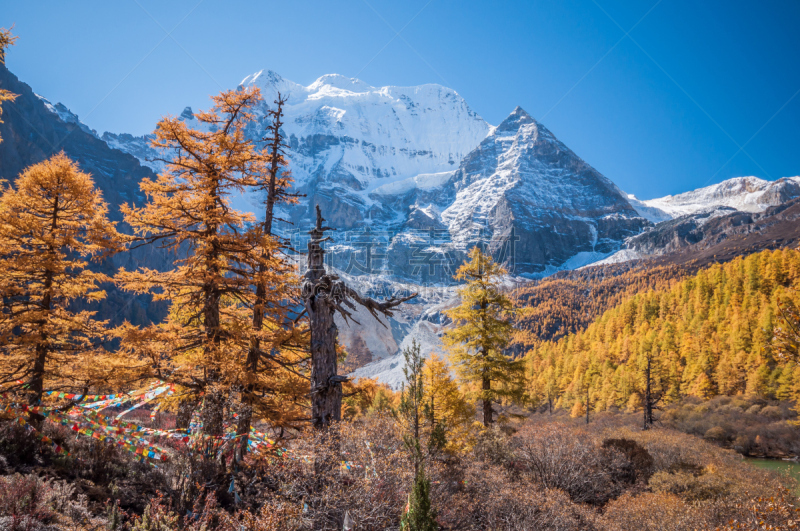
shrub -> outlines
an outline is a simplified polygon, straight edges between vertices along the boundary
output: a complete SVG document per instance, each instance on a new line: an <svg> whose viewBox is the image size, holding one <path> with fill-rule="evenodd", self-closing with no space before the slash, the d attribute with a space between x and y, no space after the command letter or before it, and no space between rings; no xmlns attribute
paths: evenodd
<svg viewBox="0 0 800 531"><path fill-rule="evenodd" d="M733 443L733 449L738 452L745 455L749 453L751 449L752 444L750 438L745 435L741 435L736 437Z"/></svg>
<svg viewBox="0 0 800 531"><path fill-rule="evenodd" d="M31 522L48 523L54 518L55 514L50 506L51 488L48 482L33 475L24 476L19 474L15 474L11 476L0 477L0 516L11 518L11 526L8 531L20 531L32 526Z"/></svg>
<svg viewBox="0 0 800 531"><path fill-rule="evenodd" d="M603 458L598 441L585 432L558 423L551 423L540 426L529 426L519 431L514 440L515 453L517 466L523 470L537 483L547 489L560 489L567 493L573 501L600 504L615 496L618 489L613 483L611 468L623 468L626 464L617 462L610 466L604 466L602 462Z"/></svg>
<svg viewBox="0 0 800 531"><path fill-rule="evenodd" d="M678 495L683 499L690 502L719 499L727 494L730 487L730 482L714 473L702 473L698 475L690 472L682 471L671 472L659 471L650 478L649 485L653 491Z"/></svg>
<svg viewBox="0 0 800 531"><path fill-rule="evenodd" d="M760 531L764 530L779 531L797 529L800 518L800 509L796 505L796 497L792 496L787 489L781 489L777 496L756 498L746 505L745 511L740 518L730 520L725 525L715 528L715 531L732 531L736 530L749 531Z"/></svg>
<svg viewBox="0 0 800 531"><path fill-rule="evenodd" d="M173 531L178 529L179 518L165 503L159 496L149 504L141 516L135 518L130 531Z"/></svg>
<svg viewBox="0 0 800 531"><path fill-rule="evenodd" d="M768 418L773 419L779 419L783 418L783 410L778 406L766 406L760 410L760 414Z"/></svg>
<svg viewBox="0 0 800 531"><path fill-rule="evenodd" d="M706 431L704 435L705 439L722 442L726 441L728 438L727 433L725 429L719 426L715 426Z"/></svg>
<svg viewBox="0 0 800 531"><path fill-rule="evenodd" d="M621 479L631 483L641 480L646 482L652 474L654 462L652 457L649 452L635 441L623 438L617 439L611 439L603 440L602 447L606 449L613 449L619 451L627 458L629 465L625 467L625 474Z"/></svg>
<svg viewBox="0 0 800 531"><path fill-rule="evenodd" d="M652 493L647 492L639 494L628 493L609 503L600 519L600 529L611 531L679 531L700 529L708 525L710 520L704 512L693 507L677 496L670 494L658 492Z"/></svg>
<svg viewBox="0 0 800 531"><path fill-rule="evenodd" d="M762 406L761 406L757 404L750 406L745 412L749 415L758 415L762 408Z"/></svg>

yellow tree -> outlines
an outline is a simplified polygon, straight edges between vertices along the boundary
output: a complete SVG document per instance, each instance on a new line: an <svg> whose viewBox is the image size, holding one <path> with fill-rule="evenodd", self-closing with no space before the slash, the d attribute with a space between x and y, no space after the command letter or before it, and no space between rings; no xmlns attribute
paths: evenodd
<svg viewBox="0 0 800 531"><path fill-rule="evenodd" d="M153 146L173 155L155 180L146 179L139 185L149 201L142 207L126 204L121 207L126 221L142 243L154 243L174 250L180 255L173 269L165 272L145 269L133 272L121 270L116 279L128 291L153 294L156 300L169 300L175 308L167 322L140 330L127 325L120 330L125 351L146 361L147 370L129 377L153 376L178 384L195 396L203 395L201 417L205 434L218 436L223 433L224 407L231 391L242 388L253 331L252 325L253 285L265 286L265 300L278 301L287 299L294 282L281 258L275 253L278 243L253 227L255 217L231 208L231 196L258 185L271 160L268 148L259 149L245 135L245 128L254 118L251 110L261 99L259 90L254 87L214 95L212 110L195 114L203 129L193 129L179 119L168 116L159 122ZM288 331L276 325L257 331L262 343L282 344ZM286 306L278 304L264 305L272 323L286 322Z"/></svg>
<svg viewBox="0 0 800 531"><path fill-rule="evenodd" d="M0 28L0 64L5 65L5 57L6 49L15 43L16 37L11 34L11 29ZM2 123L2 103L5 101L14 101L18 95L4 89L0 89L0 123ZM0 142L3 140L0 137Z"/></svg>
<svg viewBox="0 0 800 531"><path fill-rule="evenodd" d="M263 175L256 174L256 190L264 194L264 218L262 222L254 226L253 230L260 231L259 237L268 239L270 244L261 247L262 258L255 262L254 281L254 298L252 306L252 323L253 331L246 360L241 394L242 399L236 433L243 438L242 447L246 447L253 411L258 405L258 396L269 395L273 404L276 400L276 395L288 400L300 390L297 386L306 387L297 369L306 362L305 347L307 336L306 330L297 327L294 322L271 322L270 317L286 315L285 306L298 303L295 296L287 300L275 300L267 283L272 279L265 269L271 265L287 276L293 273L293 268L282 259L287 243L273 233L276 205L297 203L298 195L290 191L293 182L285 155L287 148L283 134L283 108L287 100L278 93L274 108L267 111L271 121L267 128L267 135L263 140L267 147L269 155L267 170ZM274 341L276 329L286 328L293 333L280 335L279 345ZM267 418L276 419L283 415L269 414ZM275 356L276 349L283 351L284 355ZM291 384L290 390L284 387L287 383ZM279 392L283 388L288 394ZM299 415L288 415L294 419ZM277 410L282 408L276 403Z"/></svg>
<svg viewBox="0 0 800 531"><path fill-rule="evenodd" d="M446 445L452 450L469 448L470 436L469 428L474 420L474 406L470 405L459 389L457 383L451 376L447 363L436 354L432 354L426 361L423 368L424 400L428 405L431 417L431 422L434 427L442 425L447 438Z"/></svg>
<svg viewBox="0 0 800 531"><path fill-rule="evenodd" d="M443 341L449 352L451 360L459 377L466 383L479 385L480 389L474 395L482 402L484 427L493 424L493 403L502 398L516 397L521 392L524 376L524 361L514 360L503 353L510 340L513 329L510 318L513 310L511 300L501 291L500 278L507 273L503 267L493 262L491 256L484 254L479 247L474 247L469 255L470 259L459 267L454 279L467 282L459 291L461 302L459 306L445 312L453 321L453 327L444 334Z"/></svg>
<svg viewBox="0 0 800 531"><path fill-rule="evenodd" d="M97 321L93 311L75 311L75 302L96 301L105 297L99 283L109 280L106 275L89 270L90 260L102 258L118 250L119 235L107 217L107 207L89 174L83 172L62 152L25 170L13 185L5 189L0 200L0 291L3 301L0 316L0 383L4 391L25 389L31 404L39 404L45 391L55 390L83 393L96 381L97 358L105 353L101 345L107 321Z"/></svg>

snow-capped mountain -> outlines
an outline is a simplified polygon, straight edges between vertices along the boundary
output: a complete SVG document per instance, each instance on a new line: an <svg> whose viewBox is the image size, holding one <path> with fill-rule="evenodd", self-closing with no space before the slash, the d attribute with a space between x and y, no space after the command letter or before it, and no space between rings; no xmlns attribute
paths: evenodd
<svg viewBox="0 0 800 531"><path fill-rule="evenodd" d="M742 227L750 227L757 232L768 217L761 215L800 197L800 177L786 177L771 181L750 176L729 179L714 185L676 195L641 201L632 196L628 196L633 207L643 216L656 223L655 227L627 239L622 250L594 265L618 263L650 257L671 254L690 248L703 248L717 243L735 234L741 238Z"/></svg>
<svg viewBox="0 0 800 531"><path fill-rule="evenodd" d="M555 138L553 134L518 107L495 129L478 116L454 90L437 85L374 88L359 80L328 74L306 87L266 70L244 78L242 86L259 86L266 101L258 112L259 122L249 133L254 139L262 137L268 120L267 111L279 92L287 99L284 131L288 139L292 171L297 189L308 197L298 207L284 213L300 229L307 223L314 205L319 204L330 225L349 232L338 235L330 250L331 264L350 273L382 273L423 282L448 282L469 247L482 240L519 275L540 276L559 269L574 267L602 258L619 248L621 241L649 224L630 206L624 193ZM102 136L111 145L133 155L158 170L149 160L145 138L106 134ZM238 207L258 211L258 197L247 197ZM190 108L180 116L192 120Z"/></svg>
<svg viewBox="0 0 800 531"><path fill-rule="evenodd" d="M320 204L330 224L340 229L402 221L402 213L396 213L370 198L371 192L382 186L420 175L456 169L461 161L489 132L490 127L454 90L433 84L414 87L372 87L359 80L336 75L325 75L306 87L285 79L271 71L261 71L243 79L241 86L259 86L265 102L257 112L259 123L248 133L255 139L263 137L268 120L267 112L280 92L286 99L284 129L290 149L291 168L296 188L308 196L303 209L288 214L296 221L307 220L313 205ZM148 160L155 154L145 149L147 138L106 133L103 138L116 148L129 152L158 171L159 167ZM258 208L258 198L246 198L254 209ZM191 109L186 109L180 117L191 119Z"/></svg>
<svg viewBox="0 0 800 531"><path fill-rule="evenodd" d="M722 207L727 207L746 212L761 212L772 206L776 206L800 195L800 177L787 177L772 181L750 176L729 179L717 184L672 196L642 201L630 195L629 200L641 215L655 223Z"/></svg>
<svg viewBox="0 0 800 531"><path fill-rule="evenodd" d="M442 242L431 242L425 251L439 256L460 257L477 241L483 241L494 256L505 263L513 274L525 276L540 276L559 269L574 267L603 257L618 249L624 238L636 234L649 224L631 207L624 194L610 181L578 157L547 129L518 107L471 152L452 175L436 175L441 184L431 189L432 176L425 178L425 187L406 185L396 194L394 201L409 211L405 229L393 241L389 248L390 262L396 264L410 261L409 247L419 248L427 243L422 236L437 230L443 234ZM386 196L392 191L378 190Z"/></svg>
<svg viewBox="0 0 800 531"><path fill-rule="evenodd" d="M320 204L329 225L339 228L328 248L329 264L339 270L348 283L375 297L401 292L418 291L422 294L382 327L364 315L359 326L337 321L355 366L367 364L355 373L395 383L400 379L401 348L415 338L424 345L426 354L440 349L439 337L445 324L441 312L456 302L451 276L472 245L482 243L519 281L589 264L599 260L622 261L693 245L699 240L722 241L733 227L756 226L751 232L779 225L754 214L751 223L731 215L759 212L800 195L800 177L771 182L746 176L683 194L642 201L627 195L558 140L549 130L518 107L496 128L484 122L455 91L435 84L415 87L372 87L359 80L330 74L305 87L266 70L244 78L242 86L258 85L265 99L248 134L254 141L262 138L269 123L268 112L279 92L286 98L284 132L290 147L289 159L297 190L307 198L279 215L294 222L293 236L303 239L315 204ZM162 169L150 144L151 136L104 133L101 137L62 104L53 104L31 92L16 103L26 120L8 120L0 149L0 175L11 179L23 166L46 157L46 148L33 131L20 135L31 122L40 130L56 131L68 153L95 174L115 217L121 202L142 200L136 188L139 179ZM130 268L164 262L162 257L148 257L141 253L120 255ZM261 213L260 196L236 197L234 207ZM12 75L0 67L0 83L18 93L24 89ZM185 108L179 118L197 125L192 109ZM306 243L295 240L294 248L303 249Z"/></svg>
<svg viewBox="0 0 800 531"><path fill-rule="evenodd" d="M79 117L75 114L62 103L53 104L46 98L38 94L33 95L42 102L47 110L56 115L58 119L67 124L75 124L83 131L95 137L98 137L97 132L80 121Z"/></svg>

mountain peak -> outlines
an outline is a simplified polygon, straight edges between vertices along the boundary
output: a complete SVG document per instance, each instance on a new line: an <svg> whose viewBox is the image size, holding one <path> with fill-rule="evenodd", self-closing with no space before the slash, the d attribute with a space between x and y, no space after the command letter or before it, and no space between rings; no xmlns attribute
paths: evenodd
<svg viewBox="0 0 800 531"><path fill-rule="evenodd" d="M752 176L746 176L727 179L719 183L679 194L639 202L638 208L644 207L655 213L662 220L693 214L721 207L728 207L747 212L760 212L796 197L800 196L800 177L784 177L773 182Z"/></svg>
<svg viewBox="0 0 800 531"><path fill-rule="evenodd" d="M374 89L375 88L356 78L351 78L338 74L326 74L317 79L316 81L307 87L310 90L318 90L324 86L328 86L339 89L355 92L366 92Z"/></svg>
<svg viewBox="0 0 800 531"><path fill-rule="evenodd" d="M540 124L523 109L519 105L497 126L495 133L514 132L520 129L523 125L534 124L540 127Z"/></svg>
<svg viewBox="0 0 800 531"><path fill-rule="evenodd" d="M181 120L193 120L194 118L194 114L192 109L191 106L186 106L180 115Z"/></svg>
<svg viewBox="0 0 800 531"><path fill-rule="evenodd" d="M88 133L95 137L99 137L96 131L80 121L79 117L63 104L59 102L54 105L46 98L38 94L34 94L45 106L48 111L58 116L59 119L65 123L72 123L78 125L83 131Z"/></svg>
<svg viewBox="0 0 800 531"><path fill-rule="evenodd" d="M244 78L240 84L242 86L257 84L262 85L274 85L279 83L284 80L279 74L271 70L261 70Z"/></svg>

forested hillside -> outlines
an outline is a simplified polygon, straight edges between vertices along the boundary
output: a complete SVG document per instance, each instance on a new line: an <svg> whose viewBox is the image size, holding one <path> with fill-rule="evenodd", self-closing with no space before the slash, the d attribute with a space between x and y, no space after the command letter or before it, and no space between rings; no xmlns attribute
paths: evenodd
<svg viewBox="0 0 800 531"><path fill-rule="evenodd" d="M627 298L649 290L667 288L688 274L691 269L672 265L657 265L647 262L601 266L555 275L522 287L513 293L515 306L520 309L517 313L517 328L515 332L513 348L518 355L544 340L557 340L567 335L584 329L607 310L614 307Z"/></svg>
<svg viewBox="0 0 800 531"><path fill-rule="evenodd" d="M668 288L653 282L659 289L630 295L586 328L563 338L534 345L526 354L532 395L542 400L552 397L558 406L572 407L578 397L584 402L587 386L592 410L602 410L640 406L644 384L644 369L648 356L651 361L654 393L668 401L685 396L708 398L718 395L744 394L769 398L788 399L794 396L800 377L794 365L778 363L770 346L773 330L779 315L778 303L797 304L800 300L795 290L800 284L800 252L789 249L757 253L720 265L714 265Z"/></svg>

